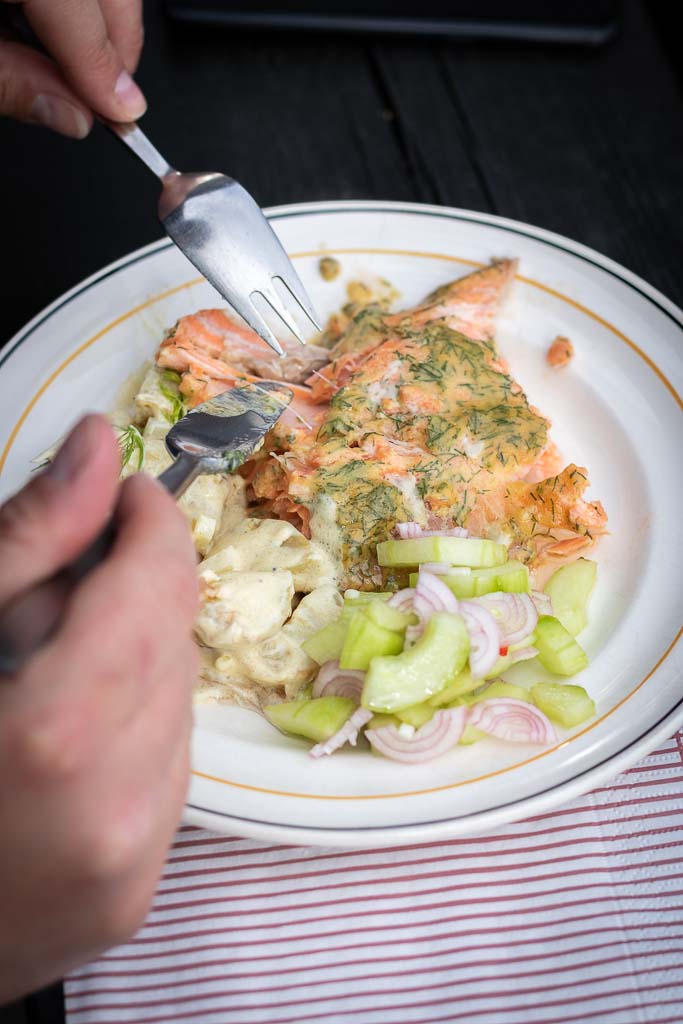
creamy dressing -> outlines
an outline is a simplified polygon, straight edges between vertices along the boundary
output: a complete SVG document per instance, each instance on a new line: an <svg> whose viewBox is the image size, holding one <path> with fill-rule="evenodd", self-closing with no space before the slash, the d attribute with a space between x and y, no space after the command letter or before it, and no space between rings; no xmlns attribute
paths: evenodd
<svg viewBox="0 0 683 1024"><path fill-rule="evenodd" d="M311 538L321 546L330 557L335 566L341 566L343 559L343 536L338 524L338 509L336 501L328 494L319 494L313 503L310 521Z"/></svg>
<svg viewBox="0 0 683 1024"><path fill-rule="evenodd" d="M385 399L395 400L398 392L398 384L382 380L370 384L367 391L368 402L377 406Z"/></svg>
<svg viewBox="0 0 683 1024"><path fill-rule="evenodd" d="M288 492L312 514L311 536L324 539L329 551L341 561L343 585L366 588L388 583L376 564L375 546L397 522L414 520L425 524L430 514L446 524L466 525L481 497L485 509L501 483L506 484L531 467L547 444L547 421L530 407L522 390L496 364L493 343L473 341L440 323L415 324L405 321L385 341L375 340L374 349L334 394L317 433L293 447L288 476ZM364 322L359 318L354 326L359 329ZM372 334L381 325L372 323Z"/></svg>
<svg viewBox="0 0 683 1024"><path fill-rule="evenodd" d="M417 481L411 473L401 474L386 474L386 480L400 491L409 514L409 520L418 523L422 526L427 526L428 513L424 502L417 491Z"/></svg>
<svg viewBox="0 0 683 1024"><path fill-rule="evenodd" d="M383 400L396 401L398 396L401 374L401 361L397 359L389 363L386 368L384 376L379 380L371 382L367 389L367 393L368 401L377 407Z"/></svg>
<svg viewBox="0 0 683 1024"><path fill-rule="evenodd" d="M484 449L485 446L483 441L474 441L465 434L458 440L458 446L465 454L469 459L475 459L479 457Z"/></svg>

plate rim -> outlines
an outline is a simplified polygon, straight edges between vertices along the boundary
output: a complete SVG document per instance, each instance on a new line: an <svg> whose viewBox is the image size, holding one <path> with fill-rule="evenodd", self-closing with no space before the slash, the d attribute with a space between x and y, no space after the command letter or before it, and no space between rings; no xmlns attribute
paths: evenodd
<svg viewBox="0 0 683 1024"><path fill-rule="evenodd" d="M263 822L187 803L182 818L183 823L240 834L255 839L276 840L285 838L298 844L306 843L349 846L368 845L377 846L408 840L421 840L438 835L460 836L477 834L551 809L587 792L597 784L616 775L645 756L683 724L683 699L637 740L598 764L554 787L521 800L466 815L422 823L364 827L321 827ZM523 222L483 212L430 204L372 200L327 200L307 203L285 204L263 210L270 220L309 215L368 213L411 214L415 216L440 217L494 227L544 243L581 259L610 274L651 303L683 330L683 310L659 290L632 271L588 246L552 231ZM163 237L124 255L104 266L63 293L39 312L0 347L0 370L26 339L58 311L102 281L137 262L174 247L172 241Z"/></svg>
<svg viewBox="0 0 683 1024"><path fill-rule="evenodd" d="M484 212L449 206L386 200L348 200L340 199L277 205L262 209L269 220L277 220L283 217L338 212L391 212L448 217L502 228L551 245L583 259L610 273L651 301L683 330L683 309L639 275L596 250L559 233L521 221ZM120 270L174 245L166 236L131 251L105 265L64 292L41 310L0 346L0 369L11 356L22 341L59 309L90 288Z"/></svg>
<svg viewBox="0 0 683 1024"><path fill-rule="evenodd" d="M648 730L638 741L567 781L544 792L492 809L488 809L472 814L407 825L372 826L339 828L333 827L270 823L212 810L186 801L182 816L183 824L262 841L289 841L297 845L311 845L344 848L377 848L403 842L464 838L491 832L510 824L548 813L589 792L597 786L614 778L649 755L683 726L683 696L676 707L668 712L655 727Z"/></svg>

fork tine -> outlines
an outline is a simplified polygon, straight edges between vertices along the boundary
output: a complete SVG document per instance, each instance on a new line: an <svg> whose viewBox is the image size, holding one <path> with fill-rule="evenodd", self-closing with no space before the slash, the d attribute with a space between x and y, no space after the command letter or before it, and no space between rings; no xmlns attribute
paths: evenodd
<svg viewBox="0 0 683 1024"><path fill-rule="evenodd" d="M286 278L281 274L275 276L276 280L280 281L302 310L306 315L317 331L322 331L322 327L317 314L313 306L310 301L304 288L292 266L291 271Z"/></svg>
<svg viewBox="0 0 683 1024"><path fill-rule="evenodd" d="M307 344L299 327L274 290L270 288L263 288L254 293L260 295L278 317L282 320L289 330L302 345Z"/></svg>
<svg viewBox="0 0 683 1024"><path fill-rule="evenodd" d="M237 298L233 293L230 297L230 304L236 311L259 336L279 355L284 355L284 350L275 336L250 299Z"/></svg>

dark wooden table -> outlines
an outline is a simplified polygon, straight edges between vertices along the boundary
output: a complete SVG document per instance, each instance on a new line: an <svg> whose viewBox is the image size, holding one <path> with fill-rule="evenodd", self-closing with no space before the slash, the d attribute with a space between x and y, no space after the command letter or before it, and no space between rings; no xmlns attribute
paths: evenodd
<svg viewBox="0 0 683 1024"><path fill-rule="evenodd" d="M626 2L621 32L601 49L428 40L232 32L170 24L157 0L146 4L147 44L138 77L151 103L143 125L164 154L181 169L224 169L246 185L262 205L336 198L377 198L438 203L501 214L565 234L609 255L683 305L683 96L675 62L673 22L664 4ZM108 262L161 236L155 217L156 183L103 129L79 145L35 129L8 122L0 125L3 263L0 344L56 296ZM0 1013L1 1022L52 1024L62 1016L59 990Z"/></svg>

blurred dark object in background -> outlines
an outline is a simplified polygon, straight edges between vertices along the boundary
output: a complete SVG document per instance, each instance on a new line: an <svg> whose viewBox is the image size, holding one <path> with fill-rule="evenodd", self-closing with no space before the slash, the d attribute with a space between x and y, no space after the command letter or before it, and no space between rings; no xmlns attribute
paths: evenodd
<svg viewBox="0 0 683 1024"><path fill-rule="evenodd" d="M510 40L528 42L599 45L609 40L618 28L621 12L621 0L576 0L568 4L551 3L546 0L438 0L424 0L417 6L410 0L373 0L363 3L344 0L225 0L166 0L166 10L171 17L188 21L223 24L232 27L437 35L466 40Z"/></svg>
<svg viewBox="0 0 683 1024"><path fill-rule="evenodd" d="M671 2L671 0L645 0L644 5L653 23L659 37L662 46L670 60L671 67L683 83L683 45L681 41L680 27L680 17L681 11L680 4Z"/></svg>

